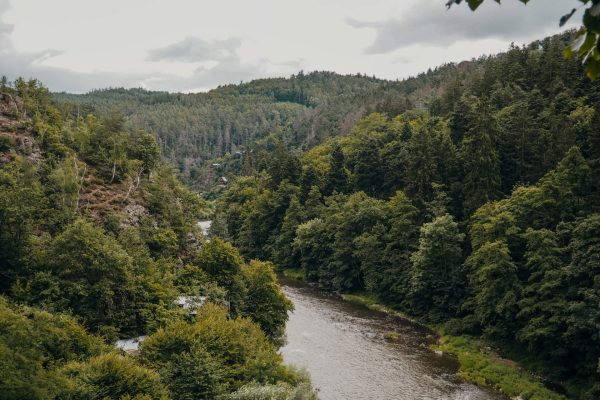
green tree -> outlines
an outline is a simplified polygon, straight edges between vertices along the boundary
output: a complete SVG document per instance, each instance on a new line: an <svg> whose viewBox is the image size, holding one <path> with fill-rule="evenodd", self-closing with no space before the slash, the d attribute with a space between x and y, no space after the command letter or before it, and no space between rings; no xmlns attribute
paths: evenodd
<svg viewBox="0 0 600 400"><path fill-rule="evenodd" d="M410 256L416 249L418 240L418 210L404 192L398 191L386 204L385 210L387 222L389 229L385 242L384 259L387 265L386 269L381 271L379 281L381 297L391 304L399 307L404 304L409 290L410 274L412 267Z"/></svg>
<svg viewBox="0 0 600 400"><path fill-rule="evenodd" d="M382 144L375 134L363 134L361 137L361 142L358 148L353 152L352 180L353 186L356 191L363 191L369 195L374 196L380 193L384 179L384 175L381 162L380 151Z"/></svg>
<svg viewBox="0 0 600 400"><path fill-rule="evenodd" d="M343 291L363 289L364 285L362 273L360 266L360 260L355 257L355 250L354 239L384 220L384 202L370 197L363 192L356 192L349 196L339 209L328 215L325 221L328 229L333 234L334 240L331 246L332 258L327 268L334 274L333 284L336 289Z"/></svg>
<svg viewBox="0 0 600 400"><path fill-rule="evenodd" d="M495 142L495 138L497 130L495 120L489 105L484 101L478 100L477 106L474 111L476 114L472 125L463 138L461 150L461 157L466 174L464 180L464 208L467 215L471 213L485 203L498 197L501 182L499 169L500 165Z"/></svg>
<svg viewBox="0 0 600 400"><path fill-rule="evenodd" d="M42 212L46 207L42 186L36 176L35 168L21 157L5 165L0 170L0 258L3 264L0 270L0 291L6 291L17 278L25 274L23 258L29 251L29 236L36 225L36 219L42 217Z"/></svg>
<svg viewBox="0 0 600 400"><path fill-rule="evenodd" d="M109 236L99 227L83 219L77 219L48 244L41 242L41 247L35 274L31 283L31 296L34 302L51 305L60 310L69 310L82 318L86 325L95 331L102 331L106 329L117 329L128 326L133 315L130 305L130 294L128 285L131 281L132 259L113 237Z"/></svg>
<svg viewBox="0 0 600 400"><path fill-rule="evenodd" d="M128 137L124 130L124 117L119 114L111 114L101 121L103 122L92 132L90 140L90 145L88 149L87 160L98 168L103 178L111 182L115 181L118 182L123 179L127 171L128 161L127 155Z"/></svg>
<svg viewBox="0 0 600 400"><path fill-rule="evenodd" d="M300 190L300 200L303 204L314 186L319 186L319 176L316 169L311 163L303 169L299 184Z"/></svg>
<svg viewBox="0 0 600 400"><path fill-rule="evenodd" d="M387 266L387 261L384 254L388 230L386 226L381 223L377 223L370 231L365 232L353 240L354 249L353 256L359 260L365 289L373 293L379 293L382 289L382 283Z"/></svg>
<svg viewBox="0 0 600 400"><path fill-rule="evenodd" d="M509 337L513 334L515 317L518 310L517 305L520 297L521 289L517 274L517 268L510 255L507 244L502 241L495 241L485 244L471 254L465 264L467 269L472 297L468 303L484 331L487 335L495 337Z"/></svg>
<svg viewBox="0 0 600 400"><path fill-rule="evenodd" d="M272 258L278 267L283 269L296 268L299 266L299 254L294 251L293 244L296 234L297 227L304 221L304 210L297 197L292 197L290 204L283 219L282 225L279 233L277 236Z"/></svg>
<svg viewBox="0 0 600 400"><path fill-rule="evenodd" d="M517 334L517 338L526 344L531 351L540 354L546 354L556 360L564 359L567 355L564 345L561 341L562 334L566 329L566 283L567 274L562 259L564 251L560 248L557 235L552 231L545 229L536 230L529 228L524 235L527 244L526 261L525 266L529 275L526 284L523 288L523 295L519 303L520 312L517 316L522 322L523 326Z"/></svg>
<svg viewBox="0 0 600 400"><path fill-rule="evenodd" d="M345 193L348 188L348 178L345 166L345 157L341 147L337 143L332 149L330 158L328 176L327 174L325 189L325 194L331 194L335 191L341 193Z"/></svg>
<svg viewBox="0 0 600 400"><path fill-rule="evenodd" d="M457 224L450 215L446 214L435 218L432 222L424 224L420 230L419 246L417 251L411 255L412 266L410 288L411 301L414 312L420 315L426 315L431 320L440 321L458 312L464 294L466 283L464 273L462 269L462 244L465 235L460 232Z"/></svg>
<svg viewBox="0 0 600 400"><path fill-rule="evenodd" d="M332 277L323 266L328 264L331 257L331 250L330 246L333 240L322 219L316 218L304 223L298 226L294 243L294 249L300 253L300 265L305 274L306 279L311 282L317 282L326 287L331 285Z"/></svg>
<svg viewBox="0 0 600 400"><path fill-rule="evenodd" d="M161 381L161 377L156 372L137 364L133 358L115 354L103 354L83 362L75 361L66 365L61 372L72 381L72 386L65 390L67 393L63 395L65 399L90 400L104 399L108 398L123 400L165 400L169 398L167 389Z"/></svg>
<svg viewBox="0 0 600 400"><path fill-rule="evenodd" d="M73 317L60 314L53 314L33 308L12 305L4 297L0 297L0 364L2 371L0 375L0 390L3 399L10 400L24 399L41 400L57 398L71 383L60 371L61 366L70 361L76 361L93 355L97 355L105 349L102 340L89 334Z"/></svg>
<svg viewBox="0 0 600 400"><path fill-rule="evenodd" d="M194 260L194 264L208 273L212 280L228 291L228 298L231 308L234 314L240 311L243 305L245 294L245 288L241 270L243 263L243 259L236 248L230 244L218 238L214 238L203 245Z"/></svg>
<svg viewBox="0 0 600 400"><path fill-rule="evenodd" d="M293 310L293 304L285 296L281 290L274 272L274 267L272 263L254 260L252 260L241 268L244 276L245 285L247 289L242 315L249 318L254 322L260 326L270 339L277 343L281 343L285 332L285 325L288 319L288 312Z"/></svg>
<svg viewBox="0 0 600 400"><path fill-rule="evenodd" d="M258 326L243 318L229 319L225 310L211 304L207 304L201 308L196 321L191 324L180 321L168 325L150 336L141 346L141 358L160 373L174 398L190 399L195 398L210 399L222 394L230 393L251 382L256 382L262 384L293 381L294 376L283 364L281 356L277 352L274 346Z"/></svg>
<svg viewBox="0 0 600 400"><path fill-rule="evenodd" d="M566 322L567 329L562 335L572 347L570 353L574 366L578 366L578 373L597 379L595 368L597 364L597 356L600 352L600 338L598 334L598 326L600 326L600 312L598 306L600 299L600 282L598 278L600 275L598 259L600 258L600 214L593 214L577 222L572 232L572 238L569 244L571 252L571 262L568 269L568 279L567 308L569 317Z"/></svg>
<svg viewBox="0 0 600 400"><path fill-rule="evenodd" d="M159 161L160 149L153 135L145 132L137 132L131 137L128 149L127 149L129 157L135 159L142 161L143 170L147 175L153 170Z"/></svg>
<svg viewBox="0 0 600 400"><path fill-rule="evenodd" d="M306 215L306 219L312 219L318 217L322 210L324 205L322 195L318 187L314 185L310 190L304 205Z"/></svg>

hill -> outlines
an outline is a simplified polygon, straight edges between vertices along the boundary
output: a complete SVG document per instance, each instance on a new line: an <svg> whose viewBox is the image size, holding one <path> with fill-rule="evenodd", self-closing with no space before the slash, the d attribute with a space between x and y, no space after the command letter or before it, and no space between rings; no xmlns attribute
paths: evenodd
<svg viewBox="0 0 600 400"><path fill-rule="evenodd" d="M446 74L454 70L456 66L445 66L433 72L400 82L382 80L361 75L345 76L329 72L300 73L287 79L265 79L237 85L222 86L207 93L192 94L151 92L140 89L110 89L94 91L84 95L57 93L53 98L75 104L73 112L82 115L91 111L101 114L118 113L125 115L127 124L154 133L164 155L197 187L206 188L214 184L218 174L230 176L239 173L241 167L240 154L261 143L283 140L290 148L307 149L333 136L347 134L361 117L373 111L395 115L413 107L422 108L438 89ZM209 167L213 162L223 166L218 172Z"/></svg>
<svg viewBox="0 0 600 400"><path fill-rule="evenodd" d="M334 136L304 152L292 151L280 141L272 150L257 144L250 164L219 198L212 233L232 241L246 257L271 260L282 270L332 291L366 296L366 303L377 302L437 327L449 334L466 336L449 340L467 352L464 376L503 390L509 396L533 399L564 398L536 382L516 382L501 373L479 353L468 355L481 341L537 372L574 399L596 399L600 392L598 364L600 357L599 321L600 197L600 82L586 79L579 61L562 58L567 34L542 40L472 64L464 72L459 65L446 67L447 79L435 88L425 108L413 108L393 117L376 112L361 118L348 134Z"/></svg>
<svg viewBox="0 0 600 400"><path fill-rule="evenodd" d="M161 161L158 144L150 133L127 129L120 117L73 117L69 111L51 101L49 92L36 81L17 80L13 85L0 85L0 366L0 391L2 399L152 399L227 398L239 391L251 397L257 392L309 399L314 397L305 377L284 364L277 350L292 305L280 291L271 263L255 261L245 262L235 248L220 239L206 240L196 224L211 211L208 203L181 183L170 166ZM136 354L127 354L114 346L117 339L143 340Z"/></svg>
<svg viewBox="0 0 600 400"><path fill-rule="evenodd" d="M185 181L195 187L204 190L214 187L219 176L236 176L250 164L258 164L250 151L259 148L273 149L279 139L290 149L304 151L333 137L348 134L359 119L374 111L393 117L409 110L428 110L435 114L446 114L457 102L465 87L475 80L486 83L480 89L492 90L493 83L505 85L509 82L521 85L526 89L537 87L545 97L558 90L554 86L559 80L572 91L576 97L590 96L589 101L596 102L595 85L585 81L577 60L562 61L561 54L574 33L569 33L534 42L521 49L513 47L504 53L454 64L450 63L401 81L388 81L362 75L341 75L330 72L300 73L289 78L264 79L236 85L226 85L205 93L189 94L146 91L142 89L112 89L98 90L82 95L54 93L54 99L72 104L72 115L84 115L90 111L100 115L117 114L124 115L127 127L145 130L154 134L164 156L179 169Z"/></svg>

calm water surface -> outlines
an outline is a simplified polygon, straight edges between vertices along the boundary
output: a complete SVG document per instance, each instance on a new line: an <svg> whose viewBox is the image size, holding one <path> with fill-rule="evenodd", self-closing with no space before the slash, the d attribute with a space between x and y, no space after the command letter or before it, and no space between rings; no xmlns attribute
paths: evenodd
<svg viewBox="0 0 600 400"><path fill-rule="evenodd" d="M353 399L388 400L430 399L434 400L499 400L505 398L498 394L461 381L456 378L457 363L452 357L437 355L426 348L428 342L427 331L408 322L344 302L338 298L301 284L283 280L285 294L295 303L295 311L291 314L287 326L287 345L281 349L286 362L308 369L321 400ZM398 332L400 339L392 343L384 339L384 334L390 331Z"/></svg>

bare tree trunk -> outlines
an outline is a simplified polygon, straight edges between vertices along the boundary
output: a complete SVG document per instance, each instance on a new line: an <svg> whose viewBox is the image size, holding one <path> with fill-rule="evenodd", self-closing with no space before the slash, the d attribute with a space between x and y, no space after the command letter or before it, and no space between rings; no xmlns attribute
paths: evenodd
<svg viewBox="0 0 600 400"><path fill-rule="evenodd" d="M116 158L113 163L112 174L112 176L110 182L111 183L113 182L115 177L116 171Z"/></svg>
<svg viewBox="0 0 600 400"><path fill-rule="evenodd" d="M126 195L122 202L123 203L125 203L128 199L130 195L136 191L140 184L141 180L141 176L143 173L143 168L139 168L141 169L138 171L130 184Z"/></svg>
<svg viewBox="0 0 600 400"><path fill-rule="evenodd" d="M80 178L79 180L79 184L76 202L75 211L74 209L74 214L76 214L79 207L80 198L84 180L87 168L87 165L84 164L84 168ZM76 159L74 159L75 168L76 172L76 176L79 177L79 170Z"/></svg>

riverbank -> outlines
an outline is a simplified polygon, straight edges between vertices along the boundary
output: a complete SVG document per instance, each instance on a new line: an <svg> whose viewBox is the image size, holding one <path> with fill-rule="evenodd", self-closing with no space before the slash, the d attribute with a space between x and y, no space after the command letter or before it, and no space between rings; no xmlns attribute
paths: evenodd
<svg viewBox="0 0 600 400"><path fill-rule="evenodd" d="M367 294L354 294L341 294L343 300L352 303L361 305L371 310L388 314L425 327L438 337L437 343L431 346L431 350L455 355L459 363L458 375L461 379L478 385L492 388L511 398L526 400L565 400L565 397L545 387L543 383L530 374L515 362L501 357L492 350L491 346L483 340L475 337L465 336L454 336L445 334L443 325L436 326L423 323L403 313L380 304L374 296ZM302 272L297 270L286 270L282 272L286 278L304 281Z"/></svg>
<svg viewBox="0 0 600 400"><path fill-rule="evenodd" d="M377 400L393 399L398 400L430 399L451 400L465 399L476 400L506 400L501 394L488 388L478 386L457 378L456 373L459 364L454 357L437 355L428 349L426 345L436 339L427 329L399 318L391 318L384 314L344 300L340 297L311 285L281 276L282 290L295 306L286 326L286 345L279 349L286 362L306 369L311 375L313 384L322 400L372 399ZM396 337L389 337L389 332L395 332Z"/></svg>
<svg viewBox="0 0 600 400"><path fill-rule="evenodd" d="M458 375L461 379L482 386L490 387L512 398L527 400L567 400L565 397L547 388L529 372L520 367L518 363L499 357L483 339L467 336L454 336L445 334L443 325L437 326L423 323L402 313L380 304L373 296L361 294L345 294L341 297L346 301L362 305L372 310L386 313L421 325L429 329L439 337L437 343L431 346L432 350L455 355L460 365Z"/></svg>

